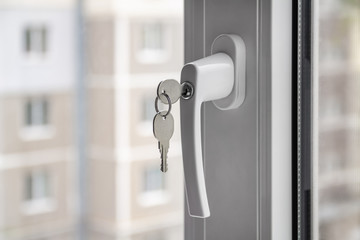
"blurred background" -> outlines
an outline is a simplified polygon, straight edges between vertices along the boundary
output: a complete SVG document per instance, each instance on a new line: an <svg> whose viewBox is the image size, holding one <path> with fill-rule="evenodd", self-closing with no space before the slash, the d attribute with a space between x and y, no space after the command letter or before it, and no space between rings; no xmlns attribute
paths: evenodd
<svg viewBox="0 0 360 240"><path fill-rule="evenodd" d="M319 42L315 44L319 51L319 59L318 68L319 78L313 81L318 81L319 88L318 97L319 104L318 117L318 150L318 172L313 173L318 175L319 215L318 214L320 240L360 240L360 0L319 0Z"/></svg>
<svg viewBox="0 0 360 240"><path fill-rule="evenodd" d="M183 63L183 0L0 0L0 240L53 240L84 239L159 240L183 240L183 183L179 129L179 121L175 121L176 127L169 150L169 173L160 173L160 159L156 141L152 135L152 119L155 113L154 108L155 89L159 81L169 78L179 79L179 73ZM320 240L360 240L360 16L360 3L356 0L319 0L319 49L319 93L319 130L319 161L318 178ZM175 120L179 119L178 104L173 109Z"/></svg>
<svg viewBox="0 0 360 240"><path fill-rule="evenodd" d="M157 84L162 80L169 78L179 79L178 75L183 63L183 1L176 0L0 0L0 233L0 240L53 240L84 239L173 240L183 240L183 181L178 120L169 150L169 170L167 174L160 173L160 155L157 148L157 142L152 135L152 123ZM174 106L172 113L178 119L178 106Z"/></svg>

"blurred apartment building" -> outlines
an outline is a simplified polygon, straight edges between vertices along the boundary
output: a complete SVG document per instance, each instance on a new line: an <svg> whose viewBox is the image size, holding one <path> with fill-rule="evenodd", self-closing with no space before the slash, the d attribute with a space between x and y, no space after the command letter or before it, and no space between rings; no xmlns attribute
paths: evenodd
<svg viewBox="0 0 360 240"><path fill-rule="evenodd" d="M320 4L319 63L319 186L319 203L320 239L333 240L343 239L350 240L356 240L360 239L360 146L360 52L358 47L360 40L360 11L358 3L344 2L336 0L332 1L322 0Z"/></svg>
<svg viewBox="0 0 360 240"><path fill-rule="evenodd" d="M115 1L89 0L85 2L85 26L84 31L86 55L87 113L86 125L88 129L86 170L87 182L87 196L82 204L87 207L86 223L88 239L167 240L183 239L183 195L181 162L178 125L170 148L169 172L164 175L159 170L160 163L156 140L152 136L152 120L154 113L155 90L158 82L167 78L177 78L183 62L182 1L157 0ZM51 240L76 239L78 189L76 163L77 159L75 113L77 71L77 43L75 4L74 0L34 1L15 0L11 1L0 0L0 109L0 240L7 240ZM178 114L176 107L173 111L176 119Z"/></svg>
<svg viewBox="0 0 360 240"><path fill-rule="evenodd" d="M86 8L87 60L88 67L90 118L90 161L91 165L90 184L90 217L91 235L96 239L119 239L154 240L183 240L183 185L179 138L179 126L175 131L175 135L171 141L169 156L169 172L165 174L160 172L160 157L157 147L157 143L152 134L152 120L155 114L154 105L157 84L167 78L179 79L179 73L183 63L182 1L162 0L108 1L93 0L87 2ZM177 106L174 106L174 118L179 119Z"/></svg>
<svg viewBox="0 0 360 240"><path fill-rule="evenodd" d="M0 27L1 31L0 44L0 240L21 239L69 239L74 234L74 163L75 159L74 138L74 96L75 70L74 17L71 3L56 1L38 2L31 6L28 1L0 1Z"/></svg>

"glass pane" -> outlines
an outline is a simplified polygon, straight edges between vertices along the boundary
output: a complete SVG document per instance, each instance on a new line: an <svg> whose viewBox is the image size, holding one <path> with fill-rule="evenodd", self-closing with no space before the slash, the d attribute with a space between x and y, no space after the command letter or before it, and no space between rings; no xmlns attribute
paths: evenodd
<svg viewBox="0 0 360 240"><path fill-rule="evenodd" d="M175 120L175 133L170 143L168 173L160 172L160 156L156 139L152 135L152 121L155 113L154 106L157 84L167 78L178 79L183 62L183 0L123 0L119 1L101 0L17 0L13 1L0 1L0 227L0 240L74 240L183 240L183 183L179 120L179 104L173 105L172 112ZM159 104L160 108L167 107Z"/></svg>
<svg viewBox="0 0 360 240"><path fill-rule="evenodd" d="M349 0L320 0L318 21L319 27L319 40L317 44L319 56L318 69L319 73L318 84L318 150L318 206L319 240L360 240L360 97L360 2Z"/></svg>

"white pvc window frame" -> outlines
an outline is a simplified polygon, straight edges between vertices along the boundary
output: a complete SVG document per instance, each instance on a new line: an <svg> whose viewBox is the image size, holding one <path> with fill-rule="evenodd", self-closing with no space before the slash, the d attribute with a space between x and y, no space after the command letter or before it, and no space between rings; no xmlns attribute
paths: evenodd
<svg viewBox="0 0 360 240"><path fill-rule="evenodd" d="M272 18L271 31L271 49L272 53L271 57L272 71L272 88L271 92L272 98L271 120L272 136L271 142L272 176L271 201L272 207L271 222L271 239L276 240L287 240L292 239L292 177L291 173L292 163L292 121L291 117L292 107L292 44L292 1L284 0L273 0L271 14Z"/></svg>

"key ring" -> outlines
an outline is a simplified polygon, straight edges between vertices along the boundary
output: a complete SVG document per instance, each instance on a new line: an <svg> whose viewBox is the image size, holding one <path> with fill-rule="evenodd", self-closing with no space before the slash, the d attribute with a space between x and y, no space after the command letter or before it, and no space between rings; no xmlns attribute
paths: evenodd
<svg viewBox="0 0 360 240"><path fill-rule="evenodd" d="M169 107L166 113L166 114L163 115L163 113L162 115L158 108L158 103L159 97L158 95L155 99L155 107L156 113L160 115L165 118L167 117L165 116L168 116L171 111L172 105L170 98L164 91L163 93L159 94L165 96L168 102Z"/></svg>

